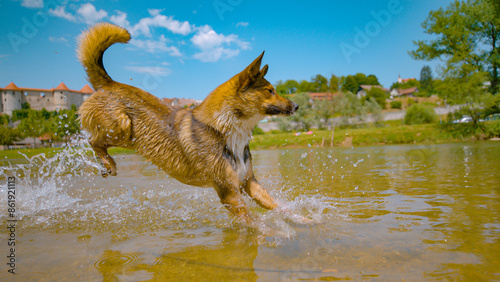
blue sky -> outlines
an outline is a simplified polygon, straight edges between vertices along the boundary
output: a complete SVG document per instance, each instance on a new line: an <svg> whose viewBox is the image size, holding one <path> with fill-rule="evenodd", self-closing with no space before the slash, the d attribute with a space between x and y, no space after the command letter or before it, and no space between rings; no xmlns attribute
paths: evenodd
<svg viewBox="0 0 500 282"><path fill-rule="evenodd" d="M85 74L75 55L76 39L83 29L98 21L112 22L128 28L133 38L129 44L113 45L104 55L104 65L114 80L140 87L159 97L178 97L202 99L216 87L243 69L265 49L264 64L269 64L269 71L266 77L271 83L285 79L307 80L319 73L328 78L333 74L340 76L358 73L375 74L383 86L390 87L400 73L403 78L418 77L423 64L431 65L435 77L437 62L415 61L409 57L408 51L414 49L413 40L431 39L423 31L421 24L431 11L448 5L451 0L417 1L380 0L348 1L254 1L247 0L173 1L136 1L99 0L91 1L45 0L1 0L0 9L0 87L4 87L12 81L19 87L46 88L56 87L62 80L69 88L79 90L87 83Z"/></svg>

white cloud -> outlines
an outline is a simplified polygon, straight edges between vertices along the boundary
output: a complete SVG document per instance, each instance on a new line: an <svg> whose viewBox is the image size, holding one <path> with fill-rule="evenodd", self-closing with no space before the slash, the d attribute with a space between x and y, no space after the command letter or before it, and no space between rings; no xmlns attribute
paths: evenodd
<svg viewBox="0 0 500 282"><path fill-rule="evenodd" d="M228 35L218 34L210 26L206 25L199 28L196 34L191 39L192 43L201 50L193 57L204 62L214 62L222 59L226 59L238 55L241 50L245 50L250 48L249 43L238 39L238 36L233 34Z"/></svg>
<svg viewBox="0 0 500 282"><path fill-rule="evenodd" d="M250 43L240 39L234 34L225 35L217 33L210 25L198 26L191 24L187 21L180 21L171 16L162 15L162 9L148 9L149 16L141 19L135 24L131 25L127 18L127 13L117 10L116 14L109 16L109 21L125 28L131 33L133 38L130 41L130 46L135 49L140 49L150 53L156 53L167 52L170 56L179 57L184 56L178 48L186 45L187 36L194 33L190 40L191 45L197 48L198 52L193 55L194 58L204 62L214 62L236 56L242 50L250 49ZM108 13L103 10L97 10L93 4L89 3L85 3L78 8L74 14L66 11L66 6L59 6L54 9L48 10L52 15L66 19L73 22L83 22L88 24L92 24L108 17ZM177 41L176 46L171 46L163 34L159 38L153 35L153 28L163 28L177 35L186 36L185 38L174 37ZM238 27L245 27L249 25L248 22L240 22L235 25ZM48 39L57 43L57 38ZM145 37L149 37L149 39L142 39ZM59 37L59 42L63 41Z"/></svg>
<svg viewBox="0 0 500 282"><path fill-rule="evenodd" d="M92 24L97 22L101 20L106 17L107 17L108 13L102 9L98 11L96 9L91 3L85 3L75 12L80 15L83 22L87 23L88 24Z"/></svg>
<svg viewBox="0 0 500 282"><path fill-rule="evenodd" d="M249 23L250 22L238 22L236 25L236 27L241 27L239 26L244 27L248 27Z"/></svg>
<svg viewBox="0 0 500 282"><path fill-rule="evenodd" d="M148 9L148 13L149 11L150 15L155 16L159 15L163 10L164 9Z"/></svg>
<svg viewBox="0 0 500 282"><path fill-rule="evenodd" d="M54 42L61 42L65 43L67 42L67 38L66 40L65 38L61 36L62 37L55 37L49 36L49 41Z"/></svg>
<svg viewBox="0 0 500 282"><path fill-rule="evenodd" d="M117 15L113 15L110 17L110 21L115 24L122 27L127 28L125 29L130 29L130 24L128 20L125 18L127 18L127 14L126 13L121 11L117 11Z"/></svg>
<svg viewBox="0 0 500 282"><path fill-rule="evenodd" d="M152 17L143 18L136 24L132 27L130 32L134 35L144 34L146 36L151 37L150 27L162 27L176 34L186 35L192 32L193 28L188 21L181 22L175 19L171 16L160 15L160 10L154 9L149 9L148 11Z"/></svg>
<svg viewBox="0 0 500 282"><path fill-rule="evenodd" d="M164 67L158 66L126 66L125 69L135 72L144 74L148 74L159 77L162 77L170 75L173 72L169 69Z"/></svg>
<svg viewBox="0 0 500 282"><path fill-rule="evenodd" d="M67 6L59 6L54 9L49 9L49 13L57 17L60 17L73 22L76 22L77 20L75 16L65 11L66 7Z"/></svg>
<svg viewBox="0 0 500 282"><path fill-rule="evenodd" d="M148 40L132 39L130 40L130 44L138 49L144 50L151 53L163 52L167 52L172 56L182 56L182 55L177 47L173 46L167 46L167 39L163 36L165 35L161 35L159 39L160 40L156 40L146 39Z"/></svg>
<svg viewBox="0 0 500 282"><path fill-rule="evenodd" d="M42 8L44 5L44 1L42 0L22 0L21 2L21 6L29 8Z"/></svg>

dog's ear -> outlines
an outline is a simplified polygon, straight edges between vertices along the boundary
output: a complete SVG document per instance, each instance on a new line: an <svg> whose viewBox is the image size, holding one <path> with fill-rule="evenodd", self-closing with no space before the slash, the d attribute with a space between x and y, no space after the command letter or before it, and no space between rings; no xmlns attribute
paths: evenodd
<svg viewBox="0 0 500 282"><path fill-rule="evenodd" d="M246 89L247 88L260 78L263 77L263 75L261 76L262 71L260 69L261 62L265 51L259 56L253 62L242 71L239 76L240 85L242 89ZM265 69L264 75L267 72L267 68L265 67L264 66L263 70Z"/></svg>
<svg viewBox="0 0 500 282"><path fill-rule="evenodd" d="M257 80L263 79L264 77L267 73L268 69L268 65L267 64L260 70Z"/></svg>

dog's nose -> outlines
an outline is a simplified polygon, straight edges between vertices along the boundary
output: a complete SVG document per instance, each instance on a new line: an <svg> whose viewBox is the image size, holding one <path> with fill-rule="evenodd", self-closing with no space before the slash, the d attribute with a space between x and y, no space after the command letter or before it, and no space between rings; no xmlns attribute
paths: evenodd
<svg viewBox="0 0 500 282"><path fill-rule="evenodd" d="M293 112L297 111L299 107L300 106L296 103L292 102Z"/></svg>

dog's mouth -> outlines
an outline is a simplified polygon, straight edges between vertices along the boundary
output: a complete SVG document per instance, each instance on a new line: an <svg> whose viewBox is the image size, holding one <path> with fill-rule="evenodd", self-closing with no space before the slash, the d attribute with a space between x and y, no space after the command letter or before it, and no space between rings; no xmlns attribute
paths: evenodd
<svg viewBox="0 0 500 282"><path fill-rule="evenodd" d="M274 105L270 105L266 107L265 111L266 115L284 115L288 116L293 115L298 108L298 105L294 103L295 104L290 107L287 107L287 109L283 109Z"/></svg>

